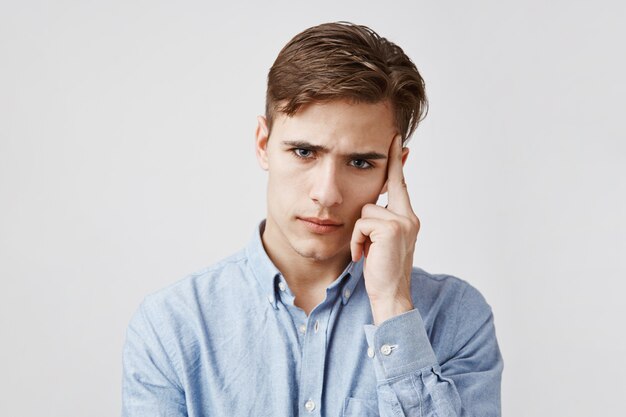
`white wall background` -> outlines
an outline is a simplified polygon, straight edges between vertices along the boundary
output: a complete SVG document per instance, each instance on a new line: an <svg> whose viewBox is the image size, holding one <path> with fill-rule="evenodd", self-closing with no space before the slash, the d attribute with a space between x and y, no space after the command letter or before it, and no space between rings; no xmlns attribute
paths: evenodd
<svg viewBox="0 0 626 417"><path fill-rule="evenodd" d="M142 297L244 246L264 212L265 177L253 157L255 117L263 112L266 74L280 48L297 32L324 21L345 20L366 24L404 48L426 79L432 109L412 141L407 177L414 207L422 221L415 262L429 271L456 274L481 290L495 311L498 335L505 360L503 407L505 416L622 416L626 381L626 350L624 293L626 241L626 107L625 2L615 1L396 1L389 7L380 2L231 2L216 4L206 1L0 1L0 391L1 416L114 416L120 413L121 352L126 324Z"/></svg>

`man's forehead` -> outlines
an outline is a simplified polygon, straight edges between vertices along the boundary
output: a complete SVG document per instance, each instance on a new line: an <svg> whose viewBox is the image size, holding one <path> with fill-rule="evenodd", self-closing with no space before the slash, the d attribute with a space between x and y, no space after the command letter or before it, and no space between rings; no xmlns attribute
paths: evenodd
<svg viewBox="0 0 626 417"><path fill-rule="evenodd" d="M305 123L310 122L315 123L324 121L336 124L344 124L348 123L355 126L373 124L384 126L394 126L395 122L394 113L391 104L387 101L382 101L374 103L356 102L345 100L333 100L329 101L314 102L303 105L293 114L289 115L281 111L274 113L274 120L280 123L287 124L294 123Z"/></svg>
<svg viewBox="0 0 626 417"><path fill-rule="evenodd" d="M386 153L397 131L393 114L385 104L381 103L374 104L362 103L331 102L314 104L291 116L281 115L274 125L275 135L281 141L300 141L327 151L352 152L371 152Z"/></svg>

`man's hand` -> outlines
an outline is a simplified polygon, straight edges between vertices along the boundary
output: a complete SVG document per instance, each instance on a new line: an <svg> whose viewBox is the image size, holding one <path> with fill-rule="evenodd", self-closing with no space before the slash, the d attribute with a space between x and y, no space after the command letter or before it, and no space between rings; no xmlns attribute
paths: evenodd
<svg viewBox="0 0 626 417"><path fill-rule="evenodd" d="M413 309L410 287L414 248L420 225L419 219L412 209L403 173L401 136L397 135L392 142L388 158L387 177L388 204L386 208L367 203L362 209L361 218L356 221L351 240L351 252L353 261L357 261L365 254L364 272L365 284L370 301L374 320L374 324L378 325L387 319Z"/></svg>

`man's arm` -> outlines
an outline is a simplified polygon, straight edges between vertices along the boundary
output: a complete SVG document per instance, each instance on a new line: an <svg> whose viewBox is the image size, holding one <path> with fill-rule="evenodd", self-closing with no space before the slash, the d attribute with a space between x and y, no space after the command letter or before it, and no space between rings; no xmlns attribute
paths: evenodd
<svg viewBox="0 0 626 417"><path fill-rule="evenodd" d="M351 242L351 249L353 262L365 255L364 278L375 324L365 326L366 337L375 361L379 410L382 416L433 416L442 417L465 416L488 417L500 415L500 380L502 363L496 339L491 310L477 290L468 286L459 305L456 335L452 344L453 358L439 365L431 345L419 312L412 304L412 265L416 239L421 223L412 208L403 173L403 165L409 150L402 147L401 135L395 135L388 154L387 177L388 203L386 209L369 203L362 208L362 216L355 224Z"/></svg>
<svg viewBox="0 0 626 417"><path fill-rule="evenodd" d="M159 339L149 318L146 314L145 300L133 317L128 327L123 355L122 417L154 417L158 416L179 417L187 417L187 412L184 391L180 383L171 357L168 353L163 341Z"/></svg>
<svg viewBox="0 0 626 417"><path fill-rule="evenodd" d="M457 331L451 344L452 357L440 365L433 351L418 310L412 310L387 320L378 326L366 324L365 331L368 344L373 351L376 370L379 411L382 416L494 417L501 415L500 387L503 364L496 338L492 311L478 291L468 285L461 299L456 319Z"/></svg>

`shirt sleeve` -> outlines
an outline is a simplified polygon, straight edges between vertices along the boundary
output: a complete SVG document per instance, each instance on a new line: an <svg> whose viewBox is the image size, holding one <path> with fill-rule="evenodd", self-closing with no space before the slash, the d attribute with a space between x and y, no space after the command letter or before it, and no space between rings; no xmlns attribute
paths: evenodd
<svg viewBox="0 0 626 417"><path fill-rule="evenodd" d="M457 329L452 342L452 356L443 363L439 363L432 348L420 312L415 309L387 320L379 325L364 325L368 345L373 353L374 367L376 375L379 412L381 416L495 417L501 415L500 387L503 364L496 338L492 311L478 291L468 286L460 299L456 322Z"/></svg>
<svg viewBox="0 0 626 417"><path fill-rule="evenodd" d="M167 353L166 345L158 336L146 313L145 300L131 320L127 330L123 354L122 405L122 417L155 417L159 416L176 417L187 416L184 390L179 382L171 356Z"/></svg>

